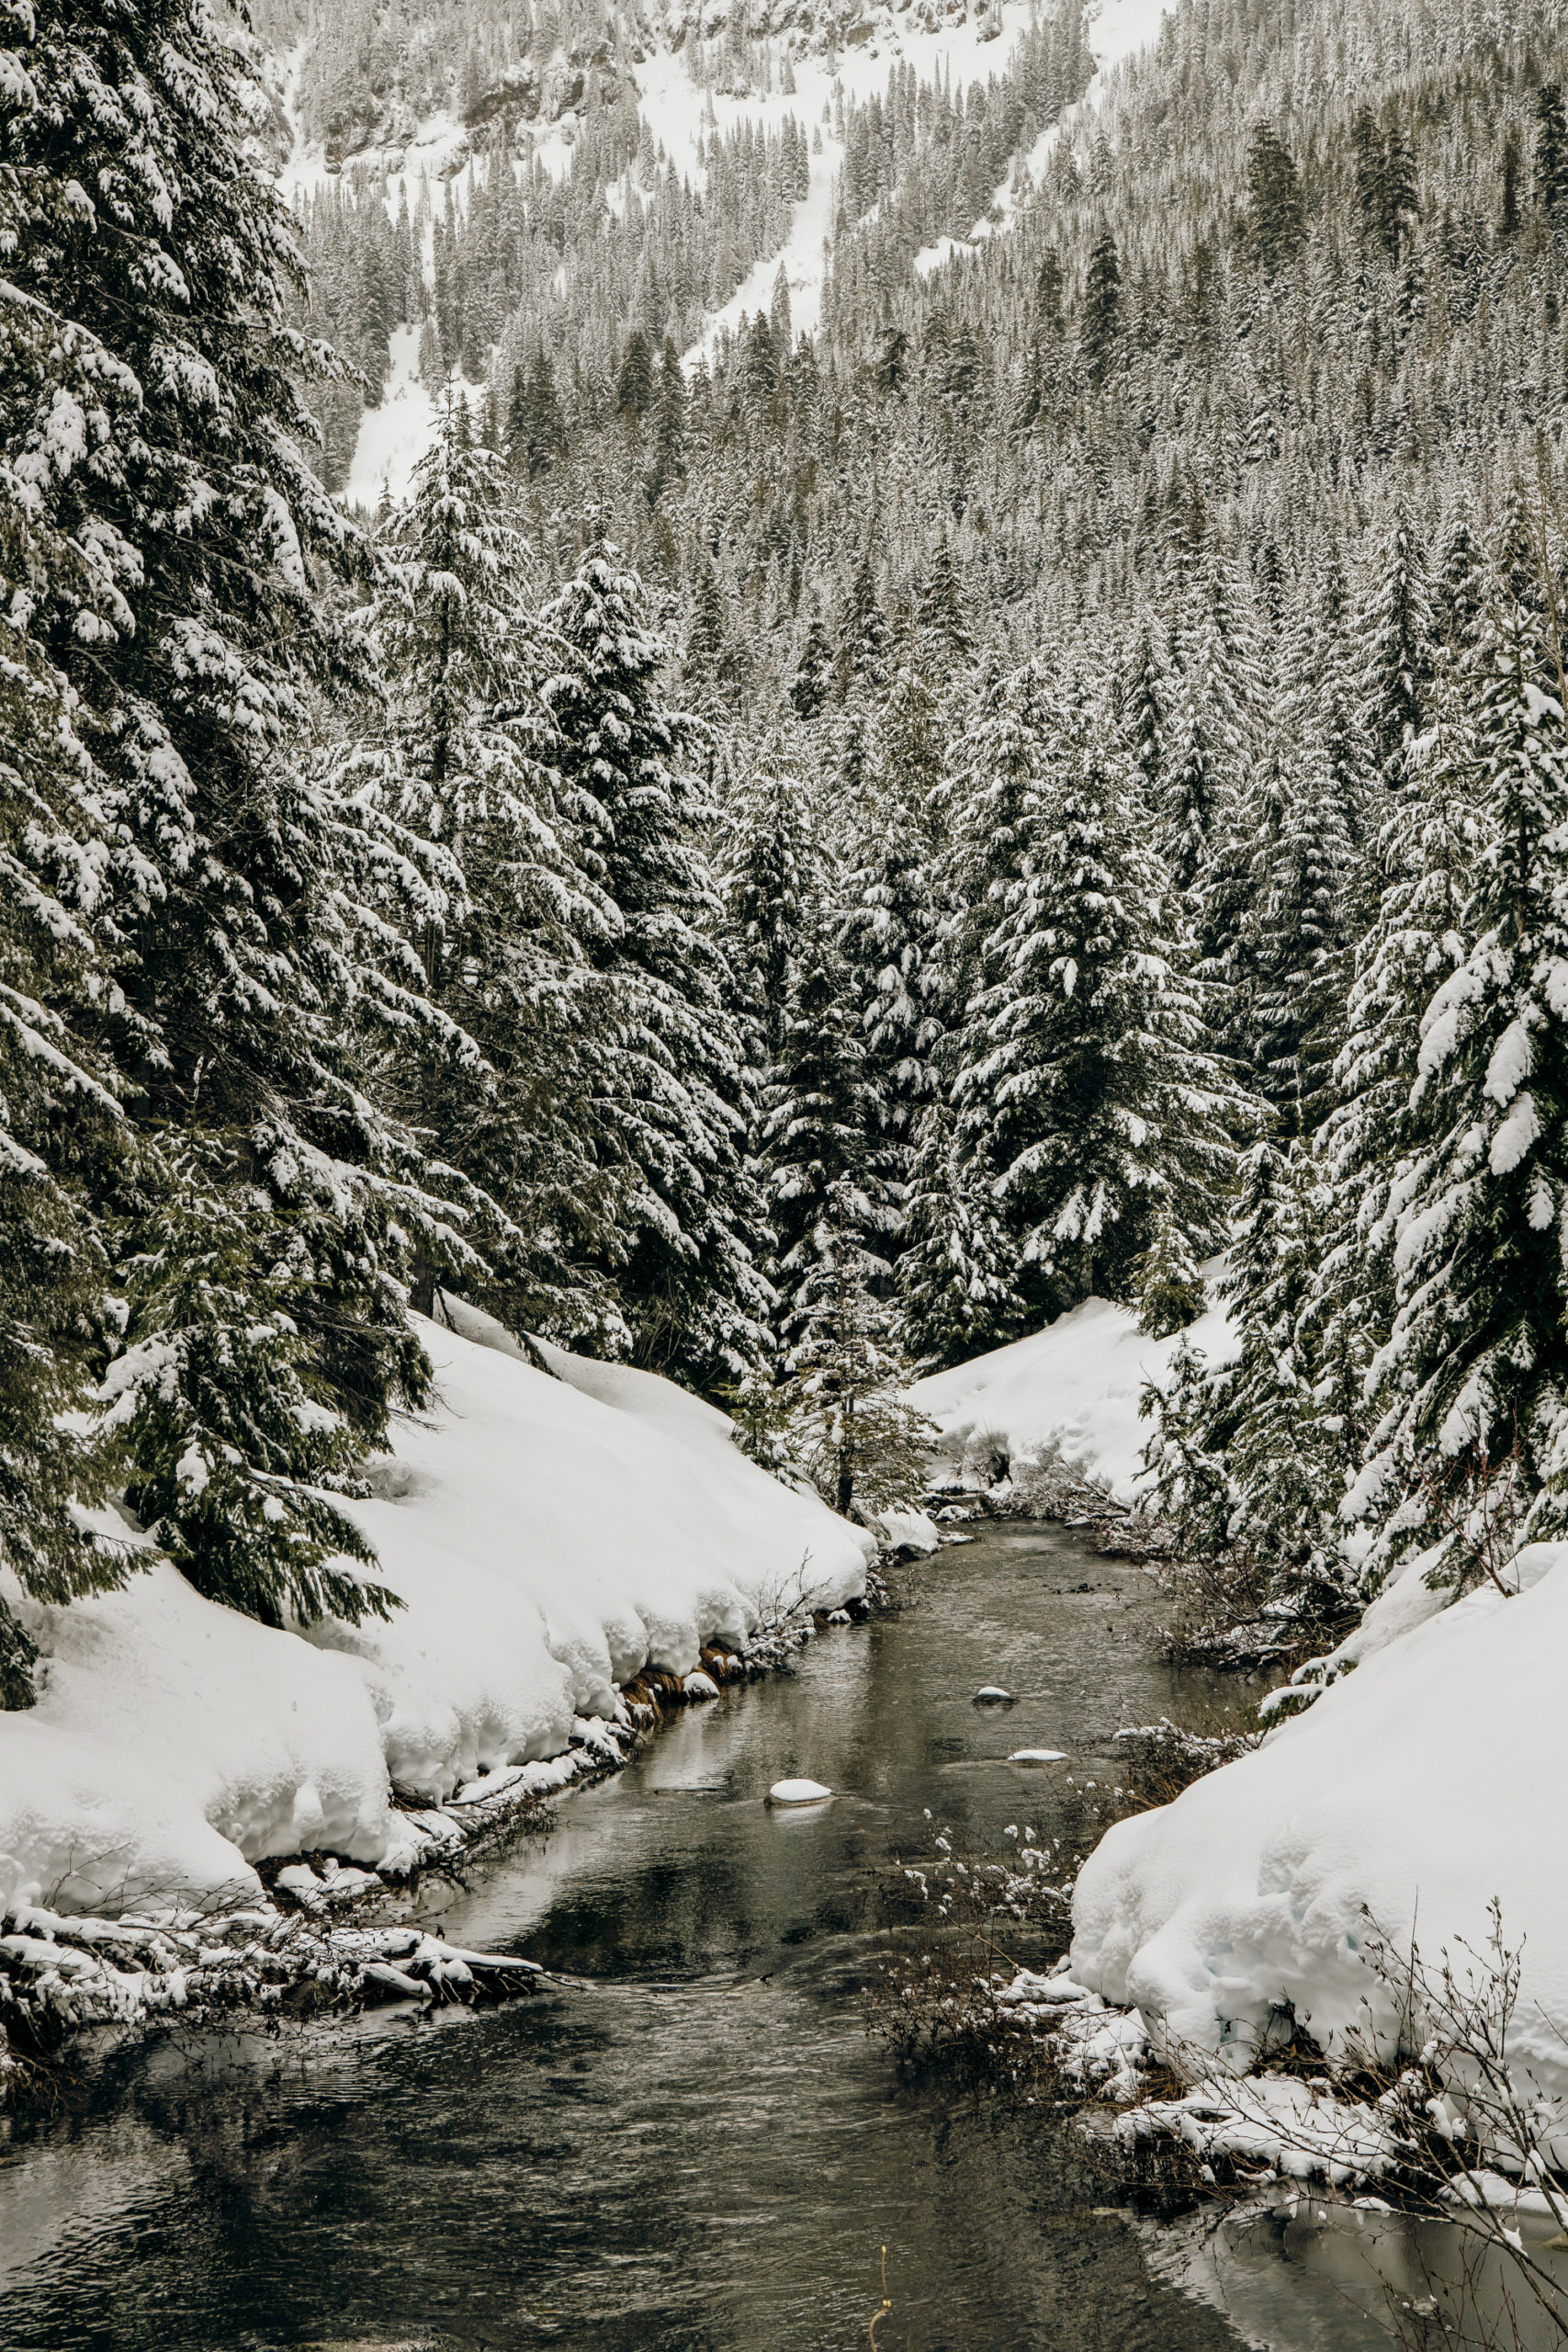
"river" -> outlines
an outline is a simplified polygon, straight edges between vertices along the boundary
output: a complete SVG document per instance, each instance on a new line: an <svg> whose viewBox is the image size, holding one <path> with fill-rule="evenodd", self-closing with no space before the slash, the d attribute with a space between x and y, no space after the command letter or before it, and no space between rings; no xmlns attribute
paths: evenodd
<svg viewBox="0 0 1568 2352"><path fill-rule="evenodd" d="M438 2346L479 2352L556 2345L588 2352L824 2352L863 2344L886 2290L879 2352L1201 2352L1258 2341L1280 2352L1352 2352L1390 2343L1311 2262L1281 2261L1278 2238L1202 2252L1118 2205L1072 2127L952 2086L904 2085L865 2027L860 1989L875 1960L882 1866L948 1824L966 1844L998 1846L1008 1823L1070 1836L1116 1772L1115 1730L1213 1701L1214 1685L1156 1662L1151 1580L1056 1528L1002 1524L921 1566L912 1605L812 1642L795 1668L683 1714L617 1777L569 1797L553 1829L438 1914L449 1937L527 1953L576 1981L505 2009L266 2042L187 2037L117 2052L54 2114L13 2118L0 2144L0 2346L35 2352L213 2352L214 2347ZM804 1815L764 1806L771 1782L801 1772L841 1792ZM1068 1750L1067 1763L1030 1770L1004 1759L1029 1745ZM972 1703L987 1681L1028 1694L1002 1713ZM1172 2280L1206 2276L1207 2302Z"/></svg>

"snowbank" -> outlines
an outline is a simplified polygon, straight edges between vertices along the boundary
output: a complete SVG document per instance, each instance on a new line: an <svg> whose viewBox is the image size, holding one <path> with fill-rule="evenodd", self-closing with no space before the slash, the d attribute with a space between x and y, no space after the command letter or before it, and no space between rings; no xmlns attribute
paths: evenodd
<svg viewBox="0 0 1568 2352"><path fill-rule="evenodd" d="M1499 1901L1505 1943L1523 1947L1523 1995L1510 2046L1546 2089L1568 2095L1568 2044L1549 2019L1568 2020L1568 1882L1559 1867L1559 1792L1568 1779L1568 1711L1562 1704L1562 1661L1568 1655L1568 1545L1537 1545L1522 1559L1524 1590L1510 1598L1488 1587L1385 1641L1252 1752L1194 1784L1171 1805L1113 1826L1080 1873L1074 1905L1073 1974L1113 2003L1134 2002L1148 2023L1188 2052L1244 2066L1267 2042L1287 2006L1332 2052L1370 2024L1386 2051L1393 2048L1394 2007L1364 1963L1369 1942L1381 1934L1397 1956L1416 1941L1427 1972L1486 1945L1489 1903Z"/></svg>
<svg viewBox="0 0 1568 2352"><path fill-rule="evenodd" d="M916 1383L910 1399L937 1423L944 1452L956 1466L976 1466L991 1438L1014 1464L1055 1455L1081 1476L1104 1481L1120 1502L1133 1499L1149 1426L1139 1419L1139 1397L1147 1380L1166 1382L1179 1340L1150 1340L1128 1310L1091 1297L1040 1332ZM1182 1335L1213 1362L1224 1361L1231 1342L1224 1310L1214 1306Z"/></svg>
<svg viewBox="0 0 1568 2352"><path fill-rule="evenodd" d="M412 1832L390 1791L436 1801L502 1768L556 1757L617 1709L616 1688L647 1663L685 1677L711 1639L737 1648L759 1623L804 1595L830 1609L863 1590L869 1538L744 1459L723 1415L653 1376L547 1352L559 1377L534 1367L487 1317L465 1314L470 1337L421 1325L437 1375L438 1401L426 1419L404 1422L375 1472L376 1498L351 1507L379 1552L380 1576L406 1602L389 1623L277 1633L203 1600L160 1557L120 1593L52 1611L6 1594L44 1653L38 1705L0 1718L0 1911L22 1903L102 1911L145 1900L254 1894L255 1860L316 1848L374 1865L407 1860ZM540 1781L561 1778L558 1766L536 1766Z"/></svg>

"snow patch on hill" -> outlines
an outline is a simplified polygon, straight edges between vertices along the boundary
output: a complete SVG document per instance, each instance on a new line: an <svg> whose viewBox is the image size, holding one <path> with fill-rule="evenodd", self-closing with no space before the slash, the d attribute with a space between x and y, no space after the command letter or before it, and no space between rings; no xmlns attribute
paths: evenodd
<svg viewBox="0 0 1568 2352"><path fill-rule="evenodd" d="M1085 1477L1102 1481L1121 1503L1134 1500L1142 1476L1139 1459L1150 1430L1139 1414L1140 1397L1149 1380L1164 1385L1179 1340L1149 1339L1128 1309L1091 1297L1037 1333L916 1383L910 1399L938 1424L943 1453L956 1471L983 1453L1003 1453L1014 1464L1055 1457ZM1217 1303L1181 1337L1215 1363L1224 1361L1232 1346L1230 1328Z"/></svg>
<svg viewBox="0 0 1568 2352"><path fill-rule="evenodd" d="M5 1593L44 1653L38 1705L0 1718L0 1904L117 1911L129 1902L254 1894L255 1860L316 1848L374 1865L406 1855L409 1833L391 1790L436 1800L506 1766L553 1757L617 1707L616 1688L647 1662L685 1676L710 1639L740 1647L750 1631L801 1593L829 1609L863 1591L870 1538L752 1465L733 1444L725 1417L654 1376L548 1353L558 1378L523 1361L499 1328L466 1310L470 1337L421 1323L438 1383L431 1412L399 1425L392 1453L376 1461L374 1498L349 1506L379 1551L379 1576L407 1604L388 1623L276 1632L204 1600L158 1555L121 1592L55 1611L26 1601L9 1579Z"/></svg>
<svg viewBox="0 0 1568 2352"><path fill-rule="evenodd" d="M959 254L973 251L983 240L1010 229L1037 187L1059 139L1070 136L1101 103L1114 69L1155 42L1170 0L1104 0L1089 36L1096 68L1078 101L1043 130L1027 154L1014 156L1007 177L997 190L986 215L974 225L967 241L946 236L915 254L914 268L924 277Z"/></svg>
<svg viewBox="0 0 1568 2352"><path fill-rule="evenodd" d="M1029 0L1007 0L997 15L928 30L894 19L877 26L865 44L836 51L831 60L808 54L793 59L795 92L714 96L714 112L721 133L750 122L776 130L792 112L810 135L821 130L821 150L812 153L809 189L795 205L789 234L782 249L759 259L745 281L717 311L686 357L687 365L712 355L725 331L733 334L746 317L771 310L773 285L782 266L790 289L793 331L814 333L818 325L843 144L831 135L829 120L835 90L862 103L885 91L893 62L908 62L921 80L950 79L955 88L999 70L1031 21ZM695 174L695 143L707 95L691 81L683 56L660 51L637 72L641 112L681 170Z"/></svg>

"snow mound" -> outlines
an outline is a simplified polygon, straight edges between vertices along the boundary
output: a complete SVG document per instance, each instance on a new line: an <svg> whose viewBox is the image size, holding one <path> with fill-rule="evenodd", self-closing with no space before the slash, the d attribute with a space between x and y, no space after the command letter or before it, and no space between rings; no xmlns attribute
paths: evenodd
<svg viewBox="0 0 1568 2352"><path fill-rule="evenodd" d="M1000 1453L1013 1465L1053 1458L1083 1478L1103 1482L1120 1503L1133 1500L1140 1479L1140 1455L1150 1430L1139 1417L1139 1398L1148 1380L1165 1385L1180 1339L1153 1340L1142 1331L1130 1310L1090 1297L1040 1332L919 1381L910 1391L911 1401L937 1423L943 1452L956 1469L989 1485L989 1457ZM1232 1342L1224 1311L1214 1305L1182 1337L1213 1362L1224 1362Z"/></svg>
<svg viewBox="0 0 1568 2352"><path fill-rule="evenodd" d="M767 1801L773 1805L793 1805L813 1804L831 1796L833 1792L825 1785L808 1778L794 1778L780 1781L771 1786Z"/></svg>
<svg viewBox="0 0 1568 2352"><path fill-rule="evenodd" d="M1348 2036L1371 2034L1386 2056L1397 2043L1396 2005L1366 1962L1380 1939L1397 1960L1416 1943L1429 1975L1446 1950L1460 1974L1487 1945L1489 1904L1498 1902L1505 1944L1522 1948L1522 1994L1509 2048L1549 2092L1568 2094L1568 2044L1550 2020L1568 2018L1568 1884L1557 1865L1557 1793L1568 1773L1568 1712L1562 1704L1562 1660L1568 1652L1568 1545L1533 1547L1523 1590L1510 1597L1485 1587L1374 1650L1254 1750L1195 1783L1169 1806L1114 1825L1079 1874L1074 1905L1073 1974L1113 2003L1131 2003L1178 2056L1246 2069L1295 2016L1331 2055L1343 2055Z"/></svg>
<svg viewBox="0 0 1568 2352"><path fill-rule="evenodd" d="M592 1746L619 1705L617 1688L647 1664L694 1679L705 1645L742 1652L753 1629L803 1600L830 1610L863 1591L870 1538L756 1467L734 1445L724 1416L654 1376L547 1353L552 1371L528 1363L500 1327L464 1310L472 1338L422 1321L438 1396L428 1416L399 1425L393 1453L374 1464L374 1498L348 1506L378 1548L380 1577L406 1603L389 1623L276 1632L204 1600L160 1556L120 1592L55 1610L5 1591L43 1653L37 1706L0 1716L0 1911L26 1903L102 1912L153 1899L236 1900L259 1891L253 1864L267 1857L321 1849L367 1865L396 1864L415 1842L392 1790L432 1804L525 1765L529 1789L570 1781L565 1751Z"/></svg>

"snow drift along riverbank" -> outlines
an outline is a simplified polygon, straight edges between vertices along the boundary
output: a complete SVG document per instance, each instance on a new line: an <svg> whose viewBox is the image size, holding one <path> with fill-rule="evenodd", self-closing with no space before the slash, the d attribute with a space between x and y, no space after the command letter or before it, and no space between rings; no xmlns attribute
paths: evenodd
<svg viewBox="0 0 1568 2352"><path fill-rule="evenodd" d="M434 1802L505 1766L526 1765L543 1788L570 1777L556 1758L617 1709L617 1689L646 1665L691 1675L705 1643L740 1647L759 1623L805 1595L831 1609L863 1591L871 1539L749 1463L732 1443L726 1417L658 1377L547 1352L558 1379L532 1366L489 1318L459 1308L468 1337L423 1322L439 1398L426 1419L399 1425L393 1453L377 1462L374 1498L350 1506L379 1552L379 1576L407 1604L389 1623L277 1633L203 1600L157 1555L121 1593L53 1611L6 1593L43 1652L37 1706L0 1716L0 1910L29 1904L109 1913L133 1904L253 1897L258 1860L317 1849L393 1871L417 1858L421 1834L391 1791Z"/></svg>
<svg viewBox="0 0 1568 2352"><path fill-rule="evenodd" d="M1562 1697L1568 1651L1568 1544L1537 1544L1519 1555L1521 1591L1509 1598L1489 1585L1373 1648L1351 1637L1361 1662L1332 1681L1307 1712L1280 1724L1261 1747L1189 1787L1171 1805L1115 1824L1081 1871L1074 1903L1073 1976L1115 2004L1134 2003L1147 2022L1190 2054L1245 2068L1292 2012L1331 2053L1370 2024L1391 2052L1398 2022L1392 1993L1365 1964L1368 1949L1381 1933L1397 1961L1416 1941L1428 1975L1438 1973L1445 1947L1462 1974L1461 1942L1483 1954L1495 1898L1506 1944L1523 1947L1522 1997L1509 2048L1545 2090L1568 2096L1568 1884L1560 1867L1559 1792L1568 1780L1568 1713Z"/></svg>

